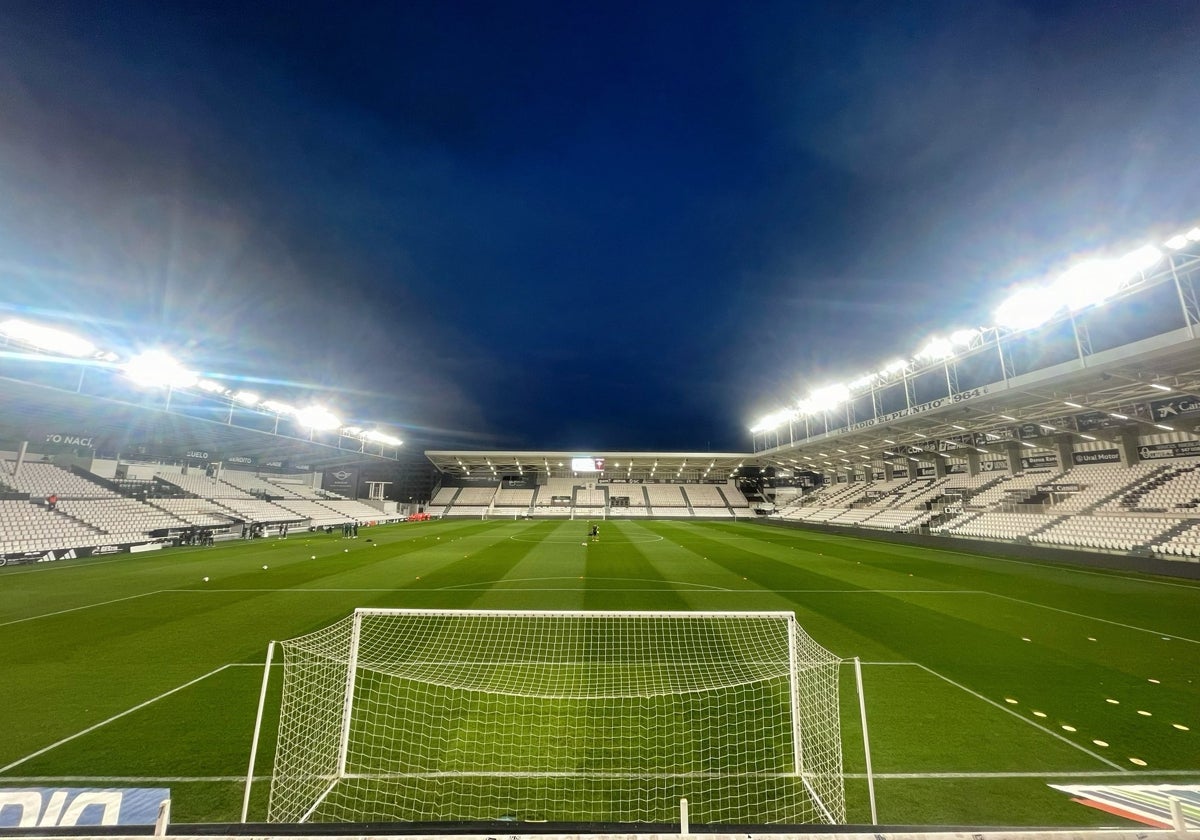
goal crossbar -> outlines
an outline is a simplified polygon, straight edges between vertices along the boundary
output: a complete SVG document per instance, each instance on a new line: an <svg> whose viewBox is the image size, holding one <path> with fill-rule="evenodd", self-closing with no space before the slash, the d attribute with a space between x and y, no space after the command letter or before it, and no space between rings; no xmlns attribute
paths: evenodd
<svg viewBox="0 0 1200 840"><path fill-rule="evenodd" d="M845 811L837 689L839 659L802 631L793 612L494 610L387 609L366 607L322 630L282 643L284 683L267 821L485 821L514 818L571 822L670 822L676 819L679 798L689 799L693 823L844 823Z"/></svg>

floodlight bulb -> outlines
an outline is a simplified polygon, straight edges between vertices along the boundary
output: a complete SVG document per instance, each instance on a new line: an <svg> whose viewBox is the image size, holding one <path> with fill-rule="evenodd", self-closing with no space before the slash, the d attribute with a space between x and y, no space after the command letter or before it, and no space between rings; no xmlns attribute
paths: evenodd
<svg viewBox="0 0 1200 840"><path fill-rule="evenodd" d="M217 394L225 394L228 390L223 386L215 381L204 379L200 379L197 384L197 387L207 392Z"/></svg>
<svg viewBox="0 0 1200 840"><path fill-rule="evenodd" d="M1196 241L1200 241L1200 227L1194 227L1188 231L1184 234L1188 240L1195 242Z"/></svg>
<svg viewBox="0 0 1200 840"><path fill-rule="evenodd" d="M150 350L137 355L123 366L124 374L136 384L148 387L170 387L181 388L195 386L199 377L192 371L188 370L178 361L163 350Z"/></svg>
<svg viewBox="0 0 1200 840"><path fill-rule="evenodd" d="M258 403L260 399L259 395L253 392L245 391L240 391L234 395L234 399L243 405L252 406Z"/></svg>
<svg viewBox="0 0 1200 840"><path fill-rule="evenodd" d="M1050 289L1039 287L1031 287L1016 291L998 306L994 314L996 324L1014 330L1025 330L1035 328L1051 320L1061 307L1060 299Z"/></svg>
<svg viewBox="0 0 1200 840"><path fill-rule="evenodd" d="M940 360L949 358L954 355L954 350L951 342L945 338L935 337L930 339L924 347L916 354L917 358L929 360Z"/></svg>
<svg viewBox="0 0 1200 840"><path fill-rule="evenodd" d="M1128 270L1135 273L1143 273L1151 269L1163 258L1163 254L1157 247L1147 244L1122 257L1120 263Z"/></svg>
<svg viewBox="0 0 1200 840"><path fill-rule="evenodd" d="M0 333L41 350L76 357L90 356L96 353L97 348L90 342L80 337L59 329L41 326L19 319L14 318L0 322Z"/></svg>
<svg viewBox="0 0 1200 840"><path fill-rule="evenodd" d="M296 412L295 408L287 404L274 400L263 400L261 406L278 414L292 414Z"/></svg>
<svg viewBox="0 0 1200 840"><path fill-rule="evenodd" d="M337 419L329 409L322 406L312 406L305 408L301 408L296 414L296 420L300 425L320 431L327 431L342 425L342 421Z"/></svg>
<svg viewBox="0 0 1200 840"><path fill-rule="evenodd" d="M1173 250L1178 250L1186 247L1189 241L1186 235L1182 234L1178 234L1166 240L1165 245Z"/></svg>

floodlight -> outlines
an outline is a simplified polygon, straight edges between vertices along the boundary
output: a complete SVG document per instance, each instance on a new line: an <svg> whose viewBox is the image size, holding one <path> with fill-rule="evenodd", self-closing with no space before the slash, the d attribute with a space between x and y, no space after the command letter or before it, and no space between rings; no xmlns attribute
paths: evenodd
<svg viewBox="0 0 1200 840"><path fill-rule="evenodd" d="M901 371L908 367L908 361L901 359L896 359L886 364L885 364L881 371L880 375L883 376L891 375Z"/></svg>
<svg viewBox="0 0 1200 840"><path fill-rule="evenodd" d="M402 440L390 435L381 432L377 430L369 430L362 433L362 438L375 442L392 446L398 446L402 444ZM495 472L495 466L491 467Z"/></svg>
<svg viewBox="0 0 1200 840"><path fill-rule="evenodd" d="M125 375L136 384L148 387L162 387L181 388L192 387L199 379L195 373L183 367L181 363L162 350L151 350L142 353L127 362L123 367Z"/></svg>
<svg viewBox="0 0 1200 840"><path fill-rule="evenodd" d="M16 318L0 322L0 332L10 338L44 351L75 357L82 357L94 355L97 349L92 343L80 337L59 329L41 326Z"/></svg>
<svg viewBox="0 0 1200 840"><path fill-rule="evenodd" d="M259 395L248 391L241 391L234 394L234 399L240 403L249 406L253 406L259 402Z"/></svg>
<svg viewBox="0 0 1200 840"><path fill-rule="evenodd" d="M223 395L227 393L227 389L221 384L211 380L202 379L197 382L197 387L207 392L217 394Z"/></svg>
<svg viewBox="0 0 1200 840"><path fill-rule="evenodd" d="M1106 260L1097 259L1085 261L1067 270L1054 281L1052 287L1057 296L1072 312L1101 303L1116 294L1134 274L1124 260Z"/></svg>
<svg viewBox="0 0 1200 840"><path fill-rule="evenodd" d="M1173 427L1163 424L1154 424L1155 428L1157 428L1166 431L1174 431Z"/></svg>
<svg viewBox="0 0 1200 840"><path fill-rule="evenodd" d="M874 373L868 373L850 382L847 386L852 390L856 390L871 385L879 375Z"/></svg>
<svg viewBox="0 0 1200 840"><path fill-rule="evenodd" d="M340 429L341 433L345 435L356 436L362 435L364 431L362 428L355 426L347 426Z"/></svg>
<svg viewBox="0 0 1200 840"><path fill-rule="evenodd" d="M1074 402L1068 401L1064 401L1064 404L1068 406L1073 408L1082 409L1083 407L1082 405Z"/></svg>
<svg viewBox="0 0 1200 840"><path fill-rule="evenodd" d="M1187 246L1189 241L1186 235L1180 234L1167 239L1165 243L1166 246L1174 250L1178 250Z"/></svg>
<svg viewBox="0 0 1200 840"><path fill-rule="evenodd" d="M1132 272L1143 273L1154 267L1165 255L1155 246L1147 244L1122 257L1119 261L1123 267Z"/></svg>
<svg viewBox="0 0 1200 840"><path fill-rule="evenodd" d="M815 390L809 395L809 400L814 410L831 410L847 400L850 396L849 389L843 384L838 383Z"/></svg>
<svg viewBox="0 0 1200 840"><path fill-rule="evenodd" d="M1128 416L1119 413L1111 412L1108 415L1114 418L1122 420L1129 420Z"/></svg>
<svg viewBox="0 0 1200 840"><path fill-rule="evenodd" d="M1157 383L1145 383L1151 388L1167 392L1174 390L1167 386Z"/></svg>
<svg viewBox="0 0 1200 840"><path fill-rule="evenodd" d="M296 409L290 405L274 400L265 400L261 402L262 407L281 415L286 415L295 413Z"/></svg>
<svg viewBox="0 0 1200 840"><path fill-rule="evenodd" d="M1185 235L1188 240L1195 242L1196 241L1200 241L1200 227L1194 227L1185 233Z"/></svg>
<svg viewBox="0 0 1200 840"><path fill-rule="evenodd" d="M1085 434L1080 434L1079 437L1087 440L1094 441L1098 439L1093 436Z"/></svg>
<svg viewBox="0 0 1200 840"><path fill-rule="evenodd" d="M959 346L968 346L981 331L977 329L959 329L950 334L949 341L953 344Z"/></svg>
<svg viewBox="0 0 1200 840"><path fill-rule="evenodd" d="M951 342L946 339L939 337L933 337L927 343L916 355L918 359L929 360L937 360L948 359L954 355L954 350Z"/></svg>
<svg viewBox="0 0 1200 840"><path fill-rule="evenodd" d="M1056 293L1046 288L1032 287L1019 290L1011 295L997 307L994 316L996 323L1003 327L1018 331L1031 329L1040 326L1052 319L1061 307L1061 302Z"/></svg>

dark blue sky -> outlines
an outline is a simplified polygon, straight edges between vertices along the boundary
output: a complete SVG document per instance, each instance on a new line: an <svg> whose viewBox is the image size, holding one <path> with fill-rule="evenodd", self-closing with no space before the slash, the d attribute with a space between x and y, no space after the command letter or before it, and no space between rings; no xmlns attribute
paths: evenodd
<svg viewBox="0 0 1200 840"><path fill-rule="evenodd" d="M392 421L417 445L586 449L746 450L749 422L821 385L868 371L940 330L982 324L1009 285L1034 278L1091 249L1138 245L1144 235L1172 234L1200 218L1200 4L1193 2L924 2L910 3L633 2L165 4L10 2L0 5L0 306L79 318L120 346L164 343L208 373L267 375L339 390L330 401L348 419Z"/></svg>

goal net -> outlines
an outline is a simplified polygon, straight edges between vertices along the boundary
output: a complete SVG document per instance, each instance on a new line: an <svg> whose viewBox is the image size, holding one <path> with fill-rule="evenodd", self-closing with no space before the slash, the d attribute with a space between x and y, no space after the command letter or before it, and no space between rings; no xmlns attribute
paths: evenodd
<svg viewBox="0 0 1200 840"><path fill-rule="evenodd" d="M679 822L679 799L689 799L691 821L698 824L841 823L845 818L838 698L839 659L810 639L790 613L471 611L357 609L352 616L320 631L281 643L284 675L279 729L268 810L269 822L466 821Z"/></svg>

